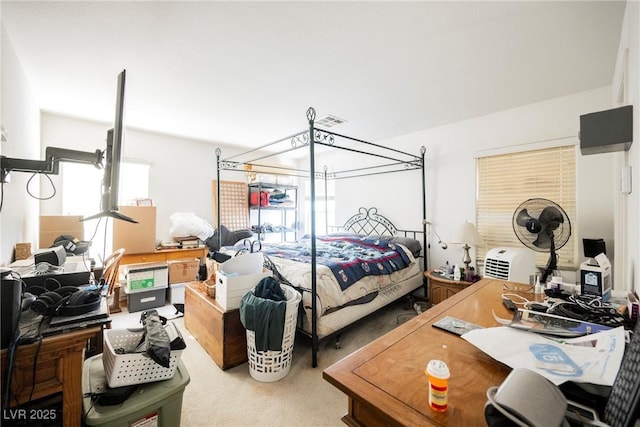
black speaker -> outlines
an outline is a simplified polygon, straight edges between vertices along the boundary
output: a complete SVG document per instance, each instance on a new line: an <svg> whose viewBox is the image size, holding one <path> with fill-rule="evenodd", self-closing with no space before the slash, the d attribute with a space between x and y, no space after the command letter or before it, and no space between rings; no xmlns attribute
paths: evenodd
<svg viewBox="0 0 640 427"><path fill-rule="evenodd" d="M581 153L585 155L628 150L632 144L633 120L633 107L630 105L613 109L581 115L580 118L580 129L579 136Z"/></svg>
<svg viewBox="0 0 640 427"><path fill-rule="evenodd" d="M15 331L18 324L21 307L22 290L20 282L13 279L9 274L2 276L0 287L0 304L1 326L0 324L1 346L2 349L8 348L14 336Z"/></svg>

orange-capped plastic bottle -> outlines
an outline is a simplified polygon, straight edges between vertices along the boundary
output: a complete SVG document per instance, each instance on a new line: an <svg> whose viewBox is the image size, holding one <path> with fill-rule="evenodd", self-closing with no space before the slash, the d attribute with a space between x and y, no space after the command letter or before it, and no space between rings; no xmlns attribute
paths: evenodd
<svg viewBox="0 0 640 427"><path fill-rule="evenodd" d="M426 368L425 373L429 381L429 405L434 411L445 412L448 407L448 382L450 375L449 369L446 363L441 360L434 359L429 362Z"/></svg>

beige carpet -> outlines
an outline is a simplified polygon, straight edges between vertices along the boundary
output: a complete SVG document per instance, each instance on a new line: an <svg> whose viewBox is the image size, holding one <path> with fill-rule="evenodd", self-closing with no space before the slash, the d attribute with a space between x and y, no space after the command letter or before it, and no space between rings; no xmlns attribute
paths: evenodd
<svg viewBox="0 0 640 427"><path fill-rule="evenodd" d="M321 341L317 368L311 368L311 340L303 336L296 337L291 371L281 381L266 383L256 381L251 377L246 363L226 371L221 370L184 327L183 318L172 319L180 329L188 346L181 356L192 378L183 395L181 422L183 427L214 426L344 426L340 419L347 411L347 397L322 378L322 370L412 317L416 313L409 308L408 299L401 299L345 330L340 338L341 348L336 350L334 339ZM113 315L113 328L139 327L139 313L123 313ZM161 315L174 313L171 306L164 306Z"/></svg>

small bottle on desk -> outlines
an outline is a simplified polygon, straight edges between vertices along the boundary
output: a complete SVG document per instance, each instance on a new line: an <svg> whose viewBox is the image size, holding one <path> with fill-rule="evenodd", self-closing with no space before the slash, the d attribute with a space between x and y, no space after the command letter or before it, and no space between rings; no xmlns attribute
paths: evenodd
<svg viewBox="0 0 640 427"><path fill-rule="evenodd" d="M460 268L456 265L454 265L453 268L453 280L458 281L462 280L461 279L461 272Z"/></svg>
<svg viewBox="0 0 640 427"><path fill-rule="evenodd" d="M441 360L434 359L429 362L426 368L425 373L429 382L429 404L432 409L439 412L445 412L448 407L448 380L450 376L449 368L445 362Z"/></svg>

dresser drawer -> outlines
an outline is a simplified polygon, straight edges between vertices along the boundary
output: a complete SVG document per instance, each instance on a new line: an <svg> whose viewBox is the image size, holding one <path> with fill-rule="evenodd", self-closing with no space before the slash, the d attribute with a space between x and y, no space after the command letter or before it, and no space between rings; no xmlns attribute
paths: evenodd
<svg viewBox="0 0 640 427"><path fill-rule="evenodd" d="M132 264L136 263L157 262L166 262L166 258L165 254L161 253L154 253L132 254L128 255L125 253L121 260L121 264Z"/></svg>

